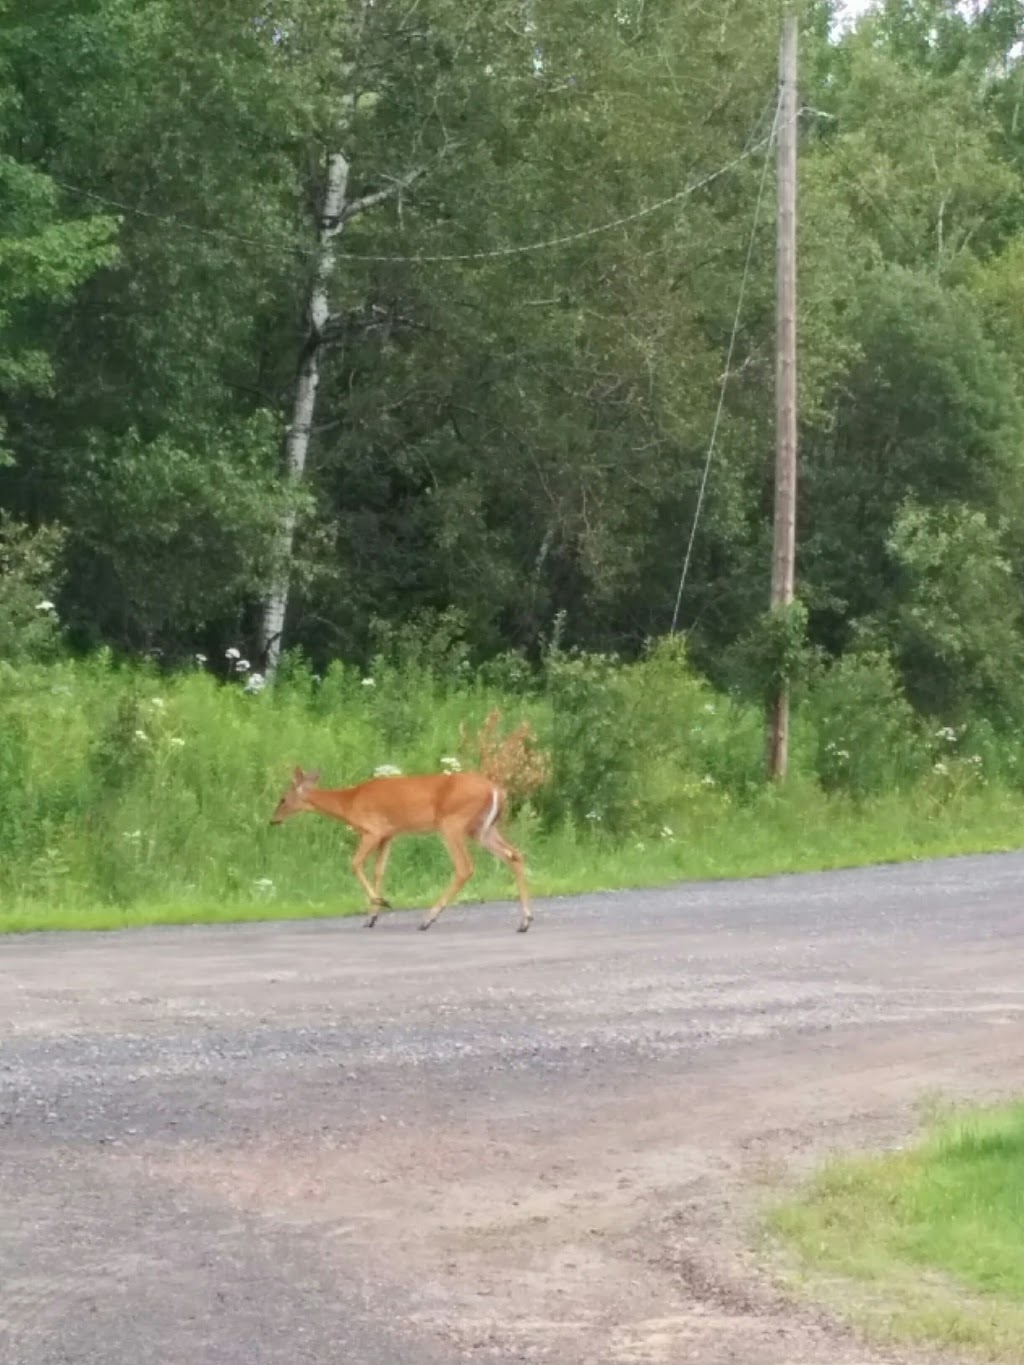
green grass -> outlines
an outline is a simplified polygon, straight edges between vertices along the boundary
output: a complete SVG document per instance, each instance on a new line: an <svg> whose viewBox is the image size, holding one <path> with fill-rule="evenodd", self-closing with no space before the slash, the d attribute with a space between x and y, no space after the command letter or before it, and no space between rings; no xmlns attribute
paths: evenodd
<svg viewBox="0 0 1024 1365"><path fill-rule="evenodd" d="M932 810L894 797L861 808L796 791L686 826L668 836L617 844L563 830L546 835L522 821L508 832L525 849L531 892L537 897L695 881L841 868L1018 847L1023 812L1019 801L986 792ZM272 831L255 818L250 832L252 882L214 895L201 883L162 897L157 890L126 904L109 903L85 889L56 887L47 900L20 898L0 907L0 933L50 929L112 929L126 926L299 918L365 913L364 899L348 866L355 839L343 827L306 815ZM450 876L450 866L438 839L414 838L396 840L385 890L395 908L427 906ZM481 850L475 850L475 876L460 901L511 900L515 892L509 874ZM270 886L255 893L249 885L265 880Z"/></svg>
<svg viewBox="0 0 1024 1365"><path fill-rule="evenodd" d="M461 725L474 733L494 706L510 725L528 718L552 761L552 780L508 828L525 853L535 896L830 868L1019 847L1024 835L1024 747L983 731L951 741L923 731L895 744L890 729L854 731L865 713L861 691L831 701L822 721L812 706L794 715L790 780L782 791L763 783L763 719L758 708L721 695L690 671L674 644L627 668L567 656L526 681L508 666L503 679L456 668L441 676L415 662L375 664L371 682L339 663L319 681L297 668L271 694L249 695L196 669L162 677L151 669L114 667L108 656L0 669L0 932L362 913L363 899L349 866L354 837L343 827L311 815L272 829L267 822L294 764L320 767L325 786L359 782L387 763L407 773L438 771L443 756L458 752ZM437 839L398 839L384 892L396 906L427 906L451 877L446 854ZM480 852L464 900L511 898L513 886L506 870ZM823 764L836 782L835 764L852 767L846 792L822 790Z"/></svg>
<svg viewBox="0 0 1024 1365"><path fill-rule="evenodd" d="M939 1124L924 1142L912 1149L877 1157L835 1160L797 1196L772 1211L769 1225L797 1257L807 1289L846 1311L874 1336L967 1348L985 1359L1020 1360L1024 1338L1024 1102L1007 1107L962 1115Z"/></svg>

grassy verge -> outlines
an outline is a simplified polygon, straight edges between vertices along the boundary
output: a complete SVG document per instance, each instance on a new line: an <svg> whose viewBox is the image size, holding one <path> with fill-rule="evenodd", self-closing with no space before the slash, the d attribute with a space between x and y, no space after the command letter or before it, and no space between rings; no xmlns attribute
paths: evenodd
<svg viewBox="0 0 1024 1365"><path fill-rule="evenodd" d="M1024 1340L1024 1102L1009 1107L958 1116L939 1123L920 1146L879 1157L836 1160L797 1197L772 1211L771 1227L797 1255L806 1288L855 1318L871 1335L907 1342L925 1342L967 1349L986 1359L1019 1361Z"/></svg>
<svg viewBox="0 0 1024 1365"><path fill-rule="evenodd" d="M141 666L117 668L107 655L14 668L0 662L0 932L358 913L363 899L349 868L353 836L330 821L307 815L272 830L267 821L295 764L321 768L325 786L360 782L385 765L413 774L476 761L471 743L460 749L462 727L472 737L494 707L509 726L527 719L551 761L551 779L517 815L508 832L526 853L530 883L536 896L830 868L1019 847L1024 840L1024 742L985 727L928 729L879 688L874 672L834 678L794 714L790 777L783 791L763 784L763 716L760 708L717 692L689 669L678 645L670 642L636 665L554 655L538 675L507 661L498 672L379 659L369 674L336 663L321 679L296 665L269 695L212 676L200 667L168 675ZM451 874L438 839L399 839L389 865L385 894L398 907L430 904ZM506 899L513 892L506 869L480 853L467 898Z"/></svg>
<svg viewBox="0 0 1024 1365"><path fill-rule="evenodd" d="M1018 799L986 790L934 808L893 797L860 807L796 789L783 798L771 798L652 839L616 844L565 830L546 836L522 821L509 832L526 850L531 891L537 897L705 880L831 869L1019 847L1023 807ZM83 888L56 888L47 900L20 898L0 907L0 933L50 929L107 929L146 924L204 923L362 914L364 901L348 866L354 838L340 827L304 816L277 831L253 823L250 873L259 890L237 885L214 897L202 883L165 897L154 891L128 904L106 903ZM437 839L396 840L385 889L395 907L427 906L447 880L451 869ZM511 899L514 890L507 872L481 851L475 853L476 874L462 901Z"/></svg>

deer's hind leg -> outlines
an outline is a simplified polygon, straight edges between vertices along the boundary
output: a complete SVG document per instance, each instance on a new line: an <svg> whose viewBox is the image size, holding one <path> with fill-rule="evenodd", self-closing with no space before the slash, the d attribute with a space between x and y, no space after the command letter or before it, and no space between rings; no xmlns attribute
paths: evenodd
<svg viewBox="0 0 1024 1365"><path fill-rule="evenodd" d="M517 932L525 932L529 929L532 918L528 889L525 876L524 858L520 850L510 843L498 830L494 824L478 837L480 845L509 867L515 877L521 905L521 916Z"/></svg>

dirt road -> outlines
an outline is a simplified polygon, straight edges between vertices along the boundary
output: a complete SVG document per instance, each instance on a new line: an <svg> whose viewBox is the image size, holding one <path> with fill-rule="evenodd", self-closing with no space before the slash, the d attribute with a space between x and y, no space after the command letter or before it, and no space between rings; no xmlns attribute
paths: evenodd
<svg viewBox="0 0 1024 1365"><path fill-rule="evenodd" d="M372 934L353 921L11 938L0 941L0 1353L4 1365L432 1365L471 1361L736 1365L869 1365L902 1357L865 1348L826 1320L786 1303L743 1248L764 1179L802 1168L833 1146L890 1141L913 1130L917 1104L932 1091L987 1099L1024 1089L1024 855L543 902L530 935L516 935L512 906L457 908L425 936L412 915L385 916Z"/></svg>

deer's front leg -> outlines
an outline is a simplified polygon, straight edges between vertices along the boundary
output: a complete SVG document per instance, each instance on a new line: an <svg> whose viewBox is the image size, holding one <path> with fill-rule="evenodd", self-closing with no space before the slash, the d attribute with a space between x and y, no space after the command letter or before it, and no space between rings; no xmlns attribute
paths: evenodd
<svg viewBox="0 0 1024 1365"><path fill-rule="evenodd" d="M352 869L366 893L370 906L370 914L365 926L373 928L380 909L379 899L375 890L368 881L363 869L366 860L383 841L379 835L367 833L363 835L352 859Z"/></svg>

